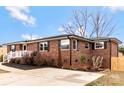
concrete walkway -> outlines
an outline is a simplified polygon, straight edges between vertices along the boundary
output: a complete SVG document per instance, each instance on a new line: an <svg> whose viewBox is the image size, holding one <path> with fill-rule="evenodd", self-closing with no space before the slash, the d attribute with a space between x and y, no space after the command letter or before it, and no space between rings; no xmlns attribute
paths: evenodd
<svg viewBox="0 0 124 93"><path fill-rule="evenodd" d="M55 68L46 67L40 68L35 69L37 68L32 68L31 66L27 66L19 65L17 66L21 66L23 68L30 68L26 70L22 69L18 69L16 66L16 68L12 66L0 65L0 69L6 70L11 72L7 73L0 73L0 85L26 85L30 86L31 85L44 86L48 85L47 86L55 85L53 86L65 85L63 86L68 85L76 85L74 86L82 85L82 86L88 83L93 81L102 76L104 75L100 73L85 72L81 71L68 70Z"/></svg>

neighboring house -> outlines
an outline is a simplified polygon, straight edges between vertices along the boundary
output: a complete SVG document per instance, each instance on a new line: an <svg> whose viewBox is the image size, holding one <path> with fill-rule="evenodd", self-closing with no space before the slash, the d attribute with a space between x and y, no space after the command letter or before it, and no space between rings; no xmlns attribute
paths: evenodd
<svg viewBox="0 0 124 93"><path fill-rule="evenodd" d="M0 62L4 61L3 60L3 55L7 54L7 47L5 46L1 46L0 44Z"/></svg>
<svg viewBox="0 0 124 93"><path fill-rule="evenodd" d="M3 55L5 55L7 52L7 47L5 46L0 46L0 56Z"/></svg>
<svg viewBox="0 0 124 93"><path fill-rule="evenodd" d="M72 64L73 66L75 62L79 62L80 60L80 56L83 55L85 56L87 61L92 61L92 56L103 56L103 67L108 68L112 67L111 66L111 57L118 57L118 44L122 43L121 42L121 41L115 38L101 38L91 39L85 38L75 35L60 35L58 36L54 36L40 39L24 41L10 43L4 44L7 45L7 53L14 52L12 53L19 51L26 51L24 52L33 51L31 52L36 51L40 52L42 56L49 59L53 62L62 62L64 67L67 68L69 68Z"/></svg>

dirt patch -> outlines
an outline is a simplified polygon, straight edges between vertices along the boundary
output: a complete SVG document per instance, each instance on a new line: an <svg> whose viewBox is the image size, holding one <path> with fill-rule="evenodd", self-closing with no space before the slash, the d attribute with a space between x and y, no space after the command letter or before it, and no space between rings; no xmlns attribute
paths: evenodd
<svg viewBox="0 0 124 93"><path fill-rule="evenodd" d="M87 86L123 86L124 84L124 72L113 72L108 70L106 71L100 73L102 73L106 74L102 77L86 85Z"/></svg>
<svg viewBox="0 0 124 93"><path fill-rule="evenodd" d="M8 73L10 72L2 69L0 69L0 74L3 73Z"/></svg>

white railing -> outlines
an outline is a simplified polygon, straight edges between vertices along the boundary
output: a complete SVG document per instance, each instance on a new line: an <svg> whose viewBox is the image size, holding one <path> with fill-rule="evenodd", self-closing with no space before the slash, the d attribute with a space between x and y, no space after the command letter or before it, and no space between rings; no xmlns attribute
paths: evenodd
<svg viewBox="0 0 124 93"><path fill-rule="evenodd" d="M3 56L3 62L8 62L13 58L18 58L23 57L27 55L28 56L30 56L31 52L32 51L18 51L12 52L12 51L8 53Z"/></svg>

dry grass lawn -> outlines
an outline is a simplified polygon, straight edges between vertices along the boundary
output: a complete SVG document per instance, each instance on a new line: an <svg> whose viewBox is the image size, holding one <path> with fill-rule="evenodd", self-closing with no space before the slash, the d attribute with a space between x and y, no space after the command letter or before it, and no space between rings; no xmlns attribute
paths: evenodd
<svg viewBox="0 0 124 93"><path fill-rule="evenodd" d="M108 70L100 73L104 73L106 75L102 77L86 85L87 86L124 86L124 72L112 72Z"/></svg>

